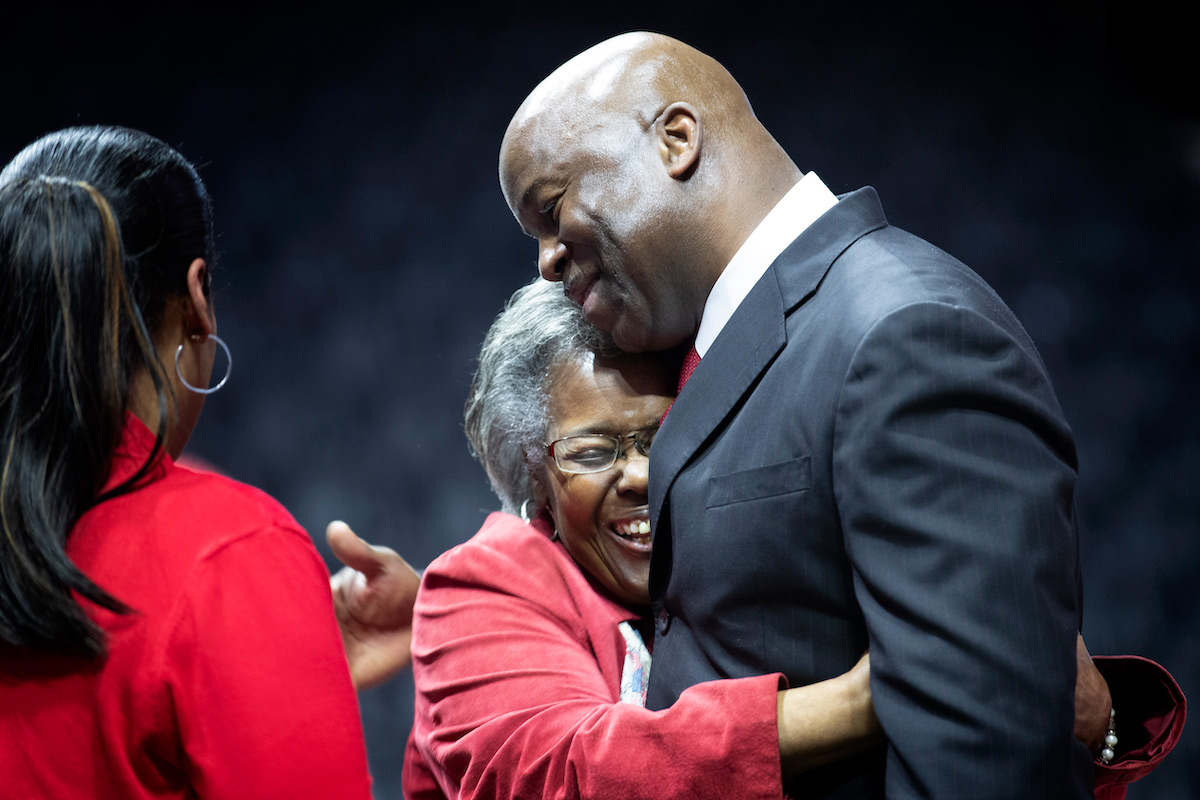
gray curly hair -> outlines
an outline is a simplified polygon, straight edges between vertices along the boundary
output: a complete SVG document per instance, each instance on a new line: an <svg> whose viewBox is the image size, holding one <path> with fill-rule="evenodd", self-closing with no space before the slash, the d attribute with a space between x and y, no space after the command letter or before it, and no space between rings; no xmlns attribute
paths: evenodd
<svg viewBox="0 0 1200 800"><path fill-rule="evenodd" d="M620 353L608 335L588 323L579 308L564 293L561 285L538 278L515 292L486 334L466 401L464 427L473 455L481 462L505 511L518 514L526 501L535 506L544 503L546 492L541 480L541 466L548 420L549 383L559 365L588 354L610 356Z"/></svg>

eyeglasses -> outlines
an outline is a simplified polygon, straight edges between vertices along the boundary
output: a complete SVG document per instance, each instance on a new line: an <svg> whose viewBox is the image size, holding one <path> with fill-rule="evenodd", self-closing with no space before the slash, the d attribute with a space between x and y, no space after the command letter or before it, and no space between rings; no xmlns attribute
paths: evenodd
<svg viewBox="0 0 1200 800"><path fill-rule="evenodd" d="M546 445L547 451L560 471L571 474L585 474L601 472L612 467L620 455L626 451L629 443L633 444L638 453L648 457L652 442L659 428L655 427L623 435L586 434L560 438Z"/></svg>

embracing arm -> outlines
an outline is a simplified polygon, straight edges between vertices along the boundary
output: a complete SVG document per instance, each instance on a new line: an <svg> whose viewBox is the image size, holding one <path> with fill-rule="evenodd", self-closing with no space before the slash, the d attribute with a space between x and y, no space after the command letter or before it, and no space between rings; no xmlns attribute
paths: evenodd
<svg viewBox="0 0 1200 800"><path fill-rule="evenodd" d="M864 655L850 671L831 679L779 692L777 714L781 768L785 782L800 772L861 752L884 740L871 700L868 655Z"/></svg>
<svg viewBox="0 0 1200 800"><path fill-rule="evenodd" d="M705 683L686 690L671 708L657 712L617 701L624 647L615 626L621 612L599 597L569 563L560 570L545 569L546 552L508 554L470 545L440 558L427 570L414 617L414 678L417 692L414 730L405 759L405 795L422 796L413 787L447 786L447 794L464 798L566 797L662 800L669 798L779 798L781 732L790 770L804 765L804 756L851 746L849 740L869 736L869 697L864 704L865 661L856 674L825 686L780 692L782 677L775 675ZM829 724L804 726L805 716L824 714Z"/></svg>
<svg viewBox="0 0 1200 800"><path fill-rule="evenodd" d="M1136 780L1157 765L1178 739L1186 706L1171 676L1155 663L1135 657L1100 657L1098 666L1089 653L1080 634L1076 644L1077 667L1074 736L1096 754L1103 746L1113 702L1104 673L1117 676L1119 690L1127 699L1129 728L1136 732L1129 740L1150 743L1142 751L1131 753L1125 767L1106 767L1098 764L1097 784ZM855 754L885 740L872 704L869 676L869 655L864 655L852 670L828 680L779 692L778 717L780 755L785 782L798 772ZM1143 727L1152 733L1141 734Z"/></svg>

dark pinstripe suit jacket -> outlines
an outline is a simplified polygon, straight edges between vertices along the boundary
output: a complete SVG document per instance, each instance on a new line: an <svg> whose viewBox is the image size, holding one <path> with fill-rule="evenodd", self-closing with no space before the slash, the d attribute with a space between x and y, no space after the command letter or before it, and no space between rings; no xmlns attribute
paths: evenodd
<svg viewBox="0 0 1200 800"><path fill-rule="evenodd" d="M1069 798L1090 796L1091 756L1072 736L1076 633L1080 622L1079 564L1073 497L1076 469L1074 444L1040 357L1017 319L978 275L931 244L887 224L873 188L844 196L777 259L734 314L673 406L654 444L649 495L656 539L650 587L657 619L650 706L666 707L689 685L710 679L781 670L797 686L846 671L869 646L874 704L889 740L887 748L805 775L791 790L798 797L871 797Z"/></svg>

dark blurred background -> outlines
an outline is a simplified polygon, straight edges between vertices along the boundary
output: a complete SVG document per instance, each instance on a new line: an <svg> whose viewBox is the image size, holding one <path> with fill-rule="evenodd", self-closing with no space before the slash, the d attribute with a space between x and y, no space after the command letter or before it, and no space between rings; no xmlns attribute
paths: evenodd
<svg viewBox="0 0 1200 800"><path fill-rule="evenodd" d="M643 27L676 35L718 58L741 81L761 118L804 170L816 170L835 193L874 184L891 220L952 252L979 271L1015 309L1041 347L1078 441L1087 641L1093 653L1139 653L1161 661L1190 693L1200 689L1200 423L1195 408L1200 358L1200 92L1187 4L1049 2L1040 3L752 4L446 5L448 10L344 9L214 12L167 10L139 16L7 9L0 30L0 161L43 133L76 123L124 124L154 133L198 163L215 199L220 252L215 309L236 361L230 386L211 398L189 450L283 500L329 558L323 526L340 517L373 542L391 545L418 567L471 534L496 503L460 432L462 403L482 335L510 292L534 276L534 248L514 224L498 189L495 156L509 117L528 91L560 62L611 34ZM360 697L378 798L396 797L412 707L408 674ZM1190 729L1163 767L1132 789L1133 798L1200 798L1200 734Z"/></svg>

